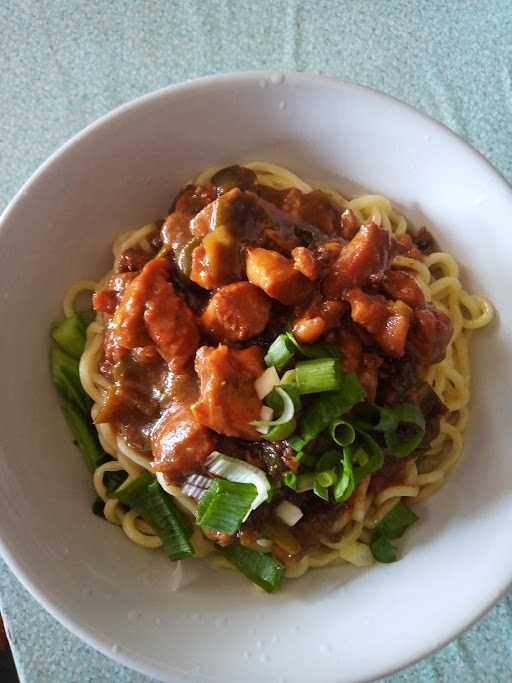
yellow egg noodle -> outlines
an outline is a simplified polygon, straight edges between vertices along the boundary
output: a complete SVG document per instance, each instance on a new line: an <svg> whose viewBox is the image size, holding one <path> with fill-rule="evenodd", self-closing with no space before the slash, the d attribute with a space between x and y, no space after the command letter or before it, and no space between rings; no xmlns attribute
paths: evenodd
<svg viewBox="0 0 512 683"><path fill-rule="evenodd" d="M287 566L286 576L293 578L301 576L311 568L348 562L356 566L367 566L374 562L369 546L371 530L403 497L410 504L426 499L437 491L461 456L463 445L463 433L467 423L471 378L468 346L472 331L488 324L493 317L493 308L484 297L469 294L463 287L459 278L459 266L450 254L437 251L418 260L402 256L396 256L391 266L411 269L426 299L448 315L453 325L453 334L444 360L429 368L427 380L450 411L441 420L440 431L418 469L415 462L407 462L405 481L397 485L390 485L375 496L367 492L371 477L360 482L353 496L351 507L342 511L330 530L330 538L340 536L335 542L326 537L322 538L322 547L306 555L299 561ZM108 521L121 527L131 541L146 548L159 548L163 543L135 509L127 511L116 499L109 499L102 479L106 472L123 470L128 474L128 481L136 478L144 469L150 470L150 458L128 446L110 424L97 424L98 436L103 449L115 459L98 466L93 476L94 489L105 503L104 514ZM93 421L111 384L99 372L105 327L103 313L99 312L87 330L86 346L80 361L80 379L85 390L94 402L91 412ZM392 207L388 199L379 195L363 195L350 200L328 187L314 186L328 193L335 206L352 209L360 224L373 222L397 236L407 231L407 220ZM266 162L256 161L243 165L255 171L259 183L278 189L295 188L306 193L314 189L289 170ZM119 235L112 246L115 258L130 247L137 246L150 252L148 238L158 230L154 223ZM99 283L85 280L74 283L64 298L63 307L66 317L73 316L75 299L84 292L94 292L104 287L112 273L108 273ZM194 516L196 502L182 493L179 487L169 485L160 473L157 480L186 514ZM205 538L199 528L195 527L192 542L198 556L204 556L214 550L213 544ZM196 180L196 184L206 184L221 166L205 170ZM265 548L264 538L254 547L260 550Z"/></svg>

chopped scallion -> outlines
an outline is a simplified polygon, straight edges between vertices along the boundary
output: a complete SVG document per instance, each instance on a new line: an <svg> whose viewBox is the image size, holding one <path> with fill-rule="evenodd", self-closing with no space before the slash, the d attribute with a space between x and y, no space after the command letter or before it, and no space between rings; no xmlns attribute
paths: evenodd
<svg viewBox="0 0 512 683"><path fill-rule="evenodd" d="M277 425L270 429L270 431L265 434L264 438L269 441L280 441L286 439L290 436L295 432L297 426L297 422L295 418L293 418L285 423Z"/></svg>
<svg viewBox="0 0 512 683"><path fill-rule="evenodd" d="M86 336L85 335L85 325L83 320L78 314L60 321L52 323L50 329L51 336L61 349L75 359L79 359L82 354L85 347Z"/></svg>
<svg viewBox="0 0 512 683"><path fill-rule="evenodd" d="M319 485L325 488L328 488L337 482L338 476L334 470L323 470L325 471L318 472L315 477L315 482Z"/></svg>
<svg viewBox="0 0 512 683"><path fill-rule="evenodd" d="M168 556L173 560L183 559L194 555L194 550L189 540L191 532L182 514L173 503L170 496L163 490L150 472L144 472L140 476L119 488L112 496L129 507L138 509L145 519L162 541L163 548Z"/></svg>
<svg viewBox="0 0 512 683"><path fill-rule="evenodd" d="M329 500L329 495L328 488L324 486L322 486L315 478L313 489L314 493L319 497L328 502Z"/></svg>
<svg viewBox="0 0 512 683"><path fill-rule="evenodd" d="M296 350L294 343L289 338L286 334L280 334L270 346L264 359L267 366L269 367L273 366L279 369L283 368L291 360L295 354Z"/></svg>
<svg viewBox="0 0 512 683"><path fill-rule="evenodd" d="M347 446L354 442L356 434L353 426L348 422L344 420L337 420L330 424L330 435L334 442L343 447Z"/></svg>
<svg viewBox="0 0 512 683"><path fill-rule="evenodd" d="M233 482L222 479L215 479L199 501L197 509L197 521L198 525L205 528L223 532L231 535L236 533L251 510L251 506L257 495L257 490L255 484Z"/></svg>
<svg viewBox="0 0 512 683"><path fill-rule="evenodd" d="M350 451L351 451L350 446L344 448L343 452L342 469L341 474L334 488L334 497L337 503L344 502L350 498L355 488L355 480Z"/></svg>
<svg viewBox="0 0 512 683"><path fill-rule="evenodd" d="M297 341L297 340L291 331L287 333L288 338L293 344L299 352L299 353L305 357L314 359L319 358L333 357L336 358L340 356L340 354L336 348L324 342L309 344L303 344Z"/></svg>
<svg viewBox="0 0 512 683"><path fill-rule="evenodd" d="M401 501L393 507L375 527L376 531L381 535L385 536L390 539L400 538L407 529L420 518L403 503Z"/></svg>
<svg viewBox="0 0 512 683"><path fill-rule="evenodd" d="M254 583L270 593L276 591L280 586L285 571L285 567L273 557L269 554L261 553L243 546L237 543L233 543L220 551L224 557L238 569L242 573Z"/></svg>
<svg viewBox="0 0 512 683"><path fill-rule="evenodd" d="M84 460L90 472L94 472L98 466L107 460L108 458L100 444L96 430L93 425L91 419L87 417L70 402L65 401L62 405L62 410L67 424L74 438L75 443L81 452Z"/></svg>
<svg viewBox="0 0 512 683"><path fill-rule="evenodd" d="M57 347L53 347L50 351L49 358L49 363L51 375L55 386L58 392L63 399L76 406L84 415L88 415L92 404L92 402L83 389L80 382L78 361Z"/></svg>
<svg viewBox="0 0 512 683"><path fill-rule="evenodd" d="M269 395L267 402L270 408L272 408L276 413L276 408L280 413L279 417L270 421L262 420L257 420L250 423L257 427L272 427L284 424L288 422L294 417L295 409L293 401L288 392L281 386L276 386Z"/></svg>
<svg viewBox="0 0 512 683"><path fill-rule="evenodd" d="M423 439L425 432L425 419L421 411L417 405L413 403L404 403L394 408L394 412L398 425L397 429L393 432L389 432L385 434L386 445L393 455L398 458L403 458L408 456L419 446Z"/></svg>
<svg viewBox="0 0 512 683"><path fill-rule="evenodd" d="M332 358L321 358L305 361L299 361L296 365L296 382L298 390L300 394L308 394L332 391L340 388L342 381L342 374L340 368L338 359Z"/></svg>
<svg viewBox="0 0 512 683"><path fill-rule="evenodd" d="M398 559L396 547L391 543L389 539L383 536L377 536L370 544L370 549L375 560L382 563L390 563L394 562Z"/></svg>
<svg viewBox="0 0 512 683"><path fill-rule="evenodd" d="M297 476L294 472L288 471L283 474L283 483L290 488L294 490L296 489L296 486Z"/></svg>
<svg viewBox="0 0 512 683"><path fill-rule="evenodd" d="M382 449L378 444L371 436L364 432L358 430L356 441L348 448L353 449L351 452L352 460L361 448L368 457L358 456L358 461L362 463L354 470L355 482L358 483L374 472L378 471L384 465L384 455Z"/></svg>

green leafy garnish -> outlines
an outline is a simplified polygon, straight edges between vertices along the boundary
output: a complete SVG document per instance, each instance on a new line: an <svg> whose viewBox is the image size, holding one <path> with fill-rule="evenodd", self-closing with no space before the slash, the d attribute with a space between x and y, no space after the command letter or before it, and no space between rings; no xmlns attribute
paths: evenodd
<svg viewBox="0 0 512 683"><path fill-rule="evenodd" d="M201 498L198 504L197 513L197 522L199 526L232 535L238 531L242 522L251 510L251 505L257 496L257 489L254 484L233 482L223 479L215 479L211 485Z"/></svg>
<svg viewBox="0 0 512 683"><path fill-rule="evenodd" d="M273 557L269 554L261 553L243 546L237 543L233 543L220 551L225 558L250 580L267 592L271 593L275 591L280 587L285 571L285 567Z"/></svg>

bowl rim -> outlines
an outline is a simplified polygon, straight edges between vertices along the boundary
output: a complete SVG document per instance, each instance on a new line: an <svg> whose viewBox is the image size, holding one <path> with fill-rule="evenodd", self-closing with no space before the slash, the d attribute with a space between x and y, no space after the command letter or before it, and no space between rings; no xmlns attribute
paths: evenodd
<svg viewBox="0 0 512 683"><path fill-rule="evenodd" d="M101 116L76 133L53 152L27 179L6 206L0 215L0 245L4 227L31 187L57 162L85 138L99 130L127 112L143 107L148 103L167 96L218 86L253 83L278 77L293 83L311 83L335 89L369 94L384 105L393 104L443 133L451 142L472 156L485 169L494 183L499 185L501 191L509 194L512 202L512 186L481 152L444 124L396 97L384 93L374 88L351 81L313 73L277 69L237 71L197 77L165 86L130 100ZM67 608L57 603L24 563L16 558L16 549L0 535L0 554L10 570L21 584L44 609L74 635L99 652L122 665L148 676L161 680L163 669L120 649L111 648L90 629L80 624L80 620L70 614ZM390 675L411 666L442 648L472 626L496 604L512 585L512 572L510 577L487 592L485 599L481 599L472 609L468 609L467 615L462 621L452 620L452 625L441 638L432 638L425 646L414 651L406 658L375 672L370 678L366 676L352 679L356 683L362 683Z"/></svg>

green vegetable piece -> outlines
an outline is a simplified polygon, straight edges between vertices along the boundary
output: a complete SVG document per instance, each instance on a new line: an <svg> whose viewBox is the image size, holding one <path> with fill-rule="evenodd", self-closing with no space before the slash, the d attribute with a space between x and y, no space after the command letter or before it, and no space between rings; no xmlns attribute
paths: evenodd
<svg viewBox="0 0 512 683"><path fill-rule="evenodd" d="M283 483L290 488L299 493L311 490L313 490L315 485L315 478L313 472L306 472L298 475L292 472L288 472L283 475Z"/></svg>
<svg viewBox="0 0 512 683"><path fill-rule="evenodd" d="M297 440L291 440L292 447L301 450L329 426L329 424L345 412L350 409L350 404L346 402L342 392L328 392L319 397L307 408L302 417L300 427L302 438L300 442Z"/></svg>
<svg viewBox="0 0 512 683"><path fill-rule="evenodd" d="M340 357L339 351L333 346L326 343L303 344L297 341L297 340L291 331L286 333L288 338L299 352L299 353L305 357L314 359L330 357L336 358Z"/></svg>
<svg viewBox="0 0 512 683"><path fill-rule="evenodd" d="M237 543L233 543L220 551L225 558L250 580L267 592L271 593L275 591L280 587L285 571L284 566L269 554L261 553L243 546Z"/></svg>
<svg viewBox="0 0 512 683"><path fill-rule="evenodd" d="M374 403L363 403L355 409L354 423L357 429L365 431L374 431L385 432L394 431L398 425L398 421L394 409L380 406Z"/></svg>
<svg viewBox="0 0 512 683"><path fill-rule="evenodd" d="M197 514L197 522L199 526L233 535L238 531L243 521L251 509L251 505L258 494L255 484L234 482L222 479L215 479L198 503Z"/></svg>
<svg viewBox="0 0 512 683"><path fill-rule="evenodd" d="M128 476L127 472L123 470L117 471L106 471L103 477L103 482L105 486L108 497L112 494L124 483Z"/></svg>
<svg viewBox="0 0 512 683"><path fill-rule="evenodd" d="M341 458L341 454L339 450L332 449L324 453L318 457L315 461L315 469L317 473L325 470L334 469L340 464Z"/></svg>
<svg viewBox="0 0 512 683"><path fill-rule="evenodd" d="M301 409L301 402L300 395L295 384L288 384L282 383L272 389L272 390L265 399L265 403L273 410L275 414L281 414L284 409L284 403L283 398L278 389L285 392L291 399L296 412Z"/></svg>
<svg viewBox="0 0 512 683"><path fill-rule="evenodd" d="M60 348L75 359L79 359L81 356L85 347L86 336L85 335L85 326L83 321L80 317L75 315L62 321L52 323L50 328L51 336Z"/></svg>
<svg viewBox="0 0 512 683"><path fill-rule="evenodd" d="M146 521L161 539L164 550L171 560L184 559L194 555L194 549L189 540L191 532L182 514L174 504L171 498L160 486L153 476L149 472L145 472L138 477L119 488L112 496L129 507L138 509Z"/></svg>
<svg viewBox="0 0 512 683"><path fill-rule="evenodd" d="M86 418L82 412L78 410L72 403L64 402L62 405L62 410L67 424L73 436L75 443L82 453L85 462L91 474L101 464L107 460L107 456L103 450L100 444L97 433L90 418Z"/></svg>
<svg viewBox="0 0 512 683"><path fill-rule="evenodd" d="M343 447L347 446L354 442L356 435L354 427L348 422L344 420L337 420L330 424L329 432L332 439L339 445Z"/></svg>
<svg viewBox="0 0 512 683"><path fill-rule="evenodd" d="M358 460L362 462L366 461L366 464L360 466L354 469L355 483L357 484L371 474L381 469L384 463L384 455L381 448L371 436L364 432L358 431L356 440L349 448L351 449L351 458L353 462L357 449L361 448L364 452L367 458L358 455Z"/></svg>
<svg viewBox="0 0 512 683"><path fill-rule="evenodd" d="M295 370L296 383L298 390L301 395L314 393L318 393L332 391L340 388L342 384L342 374L338 359L332 358L319 358L314 360L300 361L296 364Z"/></svg>
<svg viewBox="0 0 512 683"><path fill-rule="evenodd" d="M117 499L122 503L131 508L137 507L140 499L142 500L144 497L150 484L151 484L155 481L155 477L148 471L144 472L136 478L126 483L107 497Z"/></svg>
<svg viewBox="0 0 512 683"><path fill-rule="evenodd" d="M355 488L355 480L350 451L350 446L343 449L343 457L341 474L334 488L334 497L336 502L343 502L349 499L353 493Z"/></svg>
<svg viewBox="0 0 512 683"><path fill-rule="evenodd" d="M377 536L370 544L370 549L375 560L382 563L391 563L397 561L397 548L391 543L389 539L383 536Z"/></svg>
<svg viewBox="0 0 512 683"><path fill-rule="evenodd" d="M324 486L323 486L318 482L316 478L315 477L313 488L314 493L319 497L327 502L329 501L329 495L328 488Z"/></svg>
<svg viewBox="0 0 512 683"><path fill-rule="evenodd" d="M322 487L326 489L336 483L338 479L338 476L332 468L331 470L324 470L317 473L315 477L315 483Z"/></svg>
<svg viewBox="0 0 512 683"><path fill-rule="evenodd" d="M283 484L290 488L294 490L296 490L297 475L293 472L289 471L284 473L282 478Z"/></svg>
<svg viewBox="0 0 512 683"><path fill-rule="evenodd" d="M75 405L84 415L89 415L92 402L83 389L80 382L78 361L70 356L59 348L54 347L50 350L49 359L50 372L52 377L53 382L58 392L63 399L68 402Z"/></svg>
<svg viewBox="0 0 512 683"><path fill-rule="evenodd" d="M264 435L264 438L269 441L279 441L287 438L292 435L295 431L297 426L297 422L295 416L292 419L285 423L274 426L268 433Z"/></svg>
<svg viewBox="0 0 512 683"><path fill-rule="evenodd" d="M269 348L264 358L265 363L269 367L273 366L279 369L283 368L293 357L295 355L296 349L293 343L286 334L280 334L274 341Z"/></svg>
<svg viewBox="0 0 512 683"><path fill-rule="evenodd" d="M420 518L407 506L404 503L400 502L392 508L376 526L375 530L379 535L384 536L389 539L395 539L400 538L407 529Z"/></svg>
<svg viewBox="0 0 512 683"><path fill-rule="evenodd" d="M306 443L303 438L297 435L295 435L290 438L288 438L288 442L293 449L298 453L302 451L302 450L306 444Z"/></svg>
<svg viewBox="0 0 512 683"><path fill-rule="evenodd" d="M424 438L425 430L425 419L421 411L417 405L413 403L404 403L394 408L394 412L398 425L397 429L393 432L389 432L385 434L386 444L392 455L398 458L404 458L411 454L420 444Z"/></svg>

